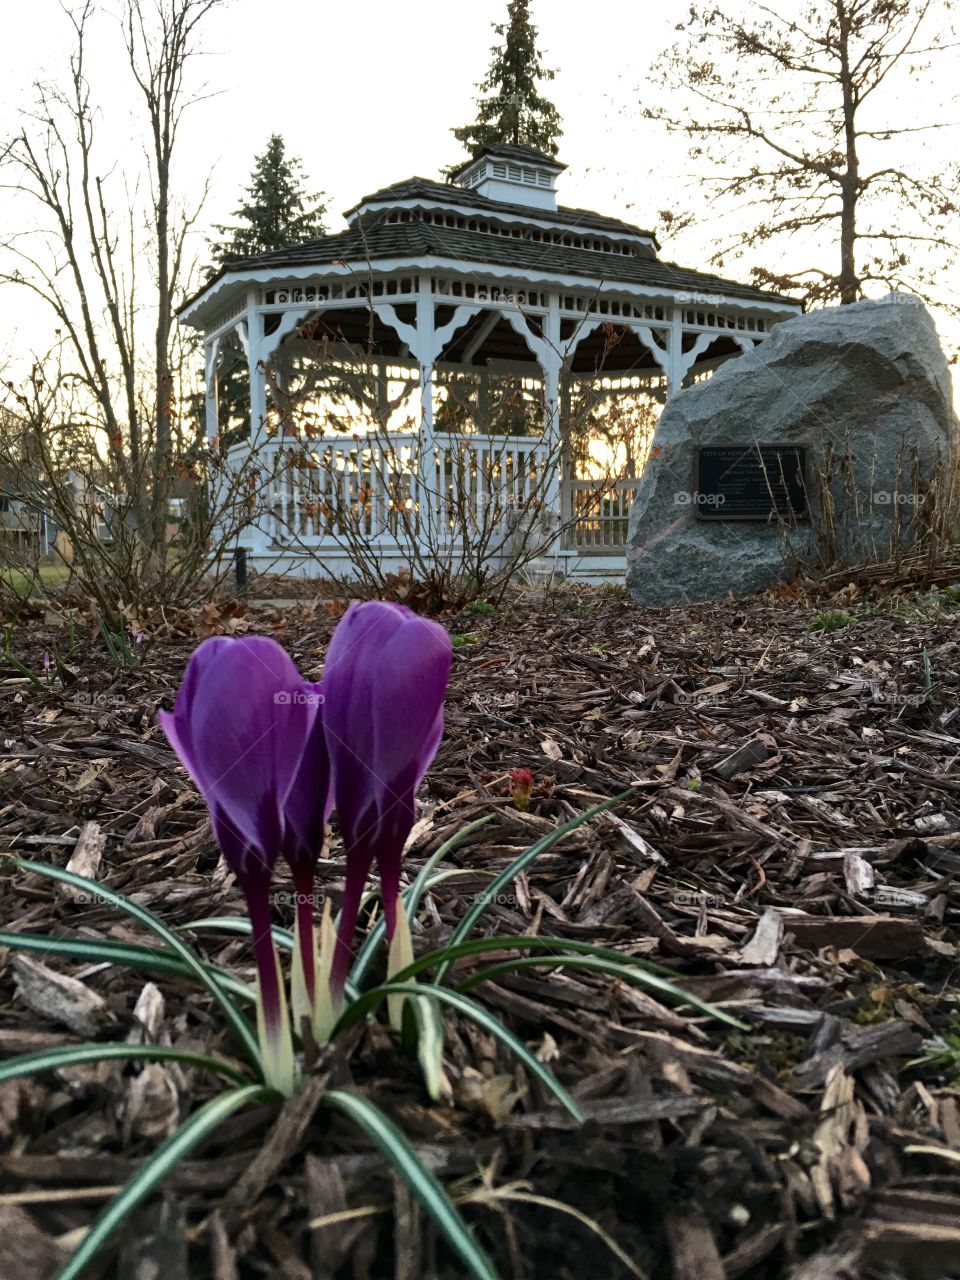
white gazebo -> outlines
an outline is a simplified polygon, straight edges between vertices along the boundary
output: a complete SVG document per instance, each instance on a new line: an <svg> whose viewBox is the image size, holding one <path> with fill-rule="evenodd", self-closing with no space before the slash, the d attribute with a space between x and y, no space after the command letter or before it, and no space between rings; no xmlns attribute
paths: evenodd
<svg viewBox="0 0 960 1280"><path fill-rule="evenodd" d="M514 517L538 484L556 532L548 549L556 567L591 581L623 574L626 521L640 459L629 455L600 503L590 501L598 480L574 461L567 440L572 403L603 415L613 396L639 395L656 405L761 341L777 323L800 313L795 300L664 262L653 233L614 218L557 204L555 183L565 167L553 157L518 145L493 145L457 171L449 184L414 177L367 195L346 214L348 230L252 258L231 261L180 309L180 320L204 332L207 437L237 436L237 422L225 423L218 389L230 370L241 369L250 412L227 457L236 462L256 450L266 474L253 523L242 538L254 565L300 573L350 573L350 557L337 527L345 505L353 510L369 548L394 568L405 562L396 520L398 505L446 524L449 538L463 537L465 506L478 518L497 485L511 493L496 509ZM352 386L361 417L337 422L329 412L291 413L293 388L304 385L304 367L335 364L340 388ZM291 462L280 470L266 464L285 453ZM461 514L459 527L445 515L455 507ZM321 381L318 400L331 404Z"/></svg>

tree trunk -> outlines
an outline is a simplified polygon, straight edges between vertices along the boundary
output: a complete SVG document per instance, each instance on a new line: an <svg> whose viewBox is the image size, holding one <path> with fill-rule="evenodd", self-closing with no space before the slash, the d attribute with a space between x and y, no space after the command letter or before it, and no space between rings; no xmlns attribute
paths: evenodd
<svg viewBox="0 0 960 1280"><path fill-rule="evenodd" d="M845 157L846 163L841 182L841 236L840 247L841 259L839 279L840 304L844 305L856 302L861 296L860 280L857 273L855 256L857 203L860 191L856 125L857 98L850 67L850 50L851 20L845 0L835 0L839 26L839 33Z"/></svg>

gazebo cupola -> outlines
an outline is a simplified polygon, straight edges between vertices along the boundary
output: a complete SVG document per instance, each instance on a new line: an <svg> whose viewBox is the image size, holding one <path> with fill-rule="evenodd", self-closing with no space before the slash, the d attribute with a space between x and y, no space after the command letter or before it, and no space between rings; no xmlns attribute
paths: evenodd
<svg viewBox="0 0 960 1280"><path fill-rule="evenodd" d="M557 209L556 178L567 167L549 155L524 146L509 144L491 144L475 159L468 162L452 173L452 179L459 185L491 200L553 211Z"/></svg>

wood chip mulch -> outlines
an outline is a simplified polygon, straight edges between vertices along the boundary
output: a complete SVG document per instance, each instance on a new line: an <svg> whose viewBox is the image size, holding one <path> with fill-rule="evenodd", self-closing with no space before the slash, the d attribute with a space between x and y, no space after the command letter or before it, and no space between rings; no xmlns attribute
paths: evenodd
<svg viewBox="0 0 960 1280"><path fill-rule="evenodd" d="M683 988L743 1021L744 1031L598 973L526 968L473 992L552 1067L589 1116L580 1130L489 1036L459 1018L446 1017L446 1065L453 1101L431 1106L416 1067L376 1022L322 1054L307 1085L279 1111L264 1106L239 1114L181 1165L90 1274L113 1278L453 1280L464 1272L368 1142L320 1106L326 1087L358 1089L387 1110L456 1198L503 1277L680 1280L960 1276L960 609L946 597L846 605L853 620L833 631L811 630L818 607L768 595L744 603L642 611L616 592L585 590L519 598L498 611L468 610L447 622L458 636L444 743L423 790L408 874L471 818L494 816L454 853L420 913L417 948L438 947L493 873L558 824L630 786L633 794L544 853L483 918L488 931L588 940L669 965ZM57 679L38 687L0 657L0 851L83 869L177 925L202 916L243 914L237 884L219 860L202 804L156 727L156 707L170 704L197 633L190 620L151 634L141 667L113 668L99 638L85 629ZM217 1087L197 1071L108 1063L0 1087L0 1280L48 1280L95 1214L161 1140ZM142 1038L233 1053L215 1009L186 982L0 949L0 1056L84 1040ZM6 865L0 876L0 928L146 941L130 919ZM222 626L275 634L312 679L319 675L336 608L321 601L288 611L231 609ZM7 652L42 677L44 651L65 654L65 628L42 614L12 631ZM198 943L206 958L250 980L252 961L243 938L206 932ZM529 811L513 806L508 771L521 766L535 775ZM344 869L334 837L320 887L339 899ZM216 630L216 610L208 608L196 627Z"/></svg>

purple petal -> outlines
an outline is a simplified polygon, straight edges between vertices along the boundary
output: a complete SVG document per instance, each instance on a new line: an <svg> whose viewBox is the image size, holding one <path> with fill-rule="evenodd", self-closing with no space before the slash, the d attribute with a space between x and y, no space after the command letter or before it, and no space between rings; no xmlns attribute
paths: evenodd
<svg viewBox="0 0 960 1280"><path fill-rule="evenodd" d="M332 805L329 757L323 728L322 713L323 692L321 684L303 683L302 695L312 701L316 709L314 719L302 751L296 774L285 804L286 838L284 853L292 867L305 863L313 868L323 847L326 826Z"/></svg>
<svg viewBox="0 0 960 1280"><path fill-rule="evenodd" d="M298 670L284 650L270 638L253 636L236 639L217 637L203 642L192 654L172 715L161 712L160 721L170 742L204 796L211 813L215 834L225 857L241 878L271 868L284 839L283 810L316 714L316 705L300 695L302 681Z"/></svg>
<svg viewBox="0 0 960 1280"><path fill-rule="evenodd" d="M323 722L331 766L335 804L348 862L348 891L352 888L350 869L354 866L362 880L374 858L380 874L388 931L392 936L402 848L415 820L415 793L437 750L443 729L443 702L452 659L452 645L444 628L397 605L376 602L351 606L332 638L325 661ZM340 929L349 947L353 926L345 909Z"/></svg>

